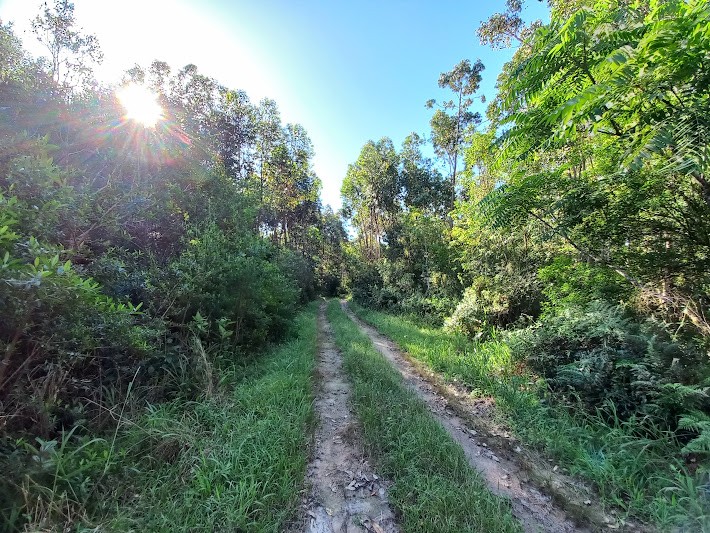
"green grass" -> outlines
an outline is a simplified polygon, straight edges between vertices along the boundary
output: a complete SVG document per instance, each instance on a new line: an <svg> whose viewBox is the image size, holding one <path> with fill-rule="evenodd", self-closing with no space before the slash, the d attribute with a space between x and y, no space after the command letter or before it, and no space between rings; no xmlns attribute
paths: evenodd
<svg viewBox="0 0 710 533"><path fill-rule="evenodd" d="M544 400L545 385L513 364L505 340L497 339L483 343L471 342L464 337L414 323L403 318L363 308L351 303L351 309L362 319L393 340L410 355L449 380L455 380L467 386L476 394L495 397L498 415L525 443L541 450L553 458L570 473L590 480L598 490L603 503L620 507L629 515L654 522L662 529L678 526L695 531L710 531L710 518L708 508L708 486L703 484L703 477L689 474L680 453L681 446L672 434L660 430L649 433L649 425L645 423L643 435L638 420L616 421L608 425L598 417L562 408Z"/></svg>
<svg viewBox="0 0 710 533"><path fill-rule="evenodd" d="M478 474L470 468L461 449L431 415L426 406L405 386L399 373L380 355L371 342L342 311L337 301L331 301L328 307L328 318L332 324L336 344L343 354L345 369L352 383L355 408L362 425L365 442L386 477L394 482L389 493L390 501L399 514L402 531L435 533L476 531L497 532L521 531L519 524L513 519L507 502L491 494Z"/></svg>
<svg viewBox="0 0 710 533"><path fill-rule="evenodd" d="M311 383L317 345L316 306L312 305L296 320L297 338L277 347L246 367L221 370L221 390L210 399L188 403L178 401L162 404L149 410L123 440L133 451L144 450L148 455L133 466L134 472L110 498L118 501L113 518L104 522L110 530L158 531L279 531L285 522L292 518L299 503L308 457L309 431L313 422L313 400Z"/></svg>

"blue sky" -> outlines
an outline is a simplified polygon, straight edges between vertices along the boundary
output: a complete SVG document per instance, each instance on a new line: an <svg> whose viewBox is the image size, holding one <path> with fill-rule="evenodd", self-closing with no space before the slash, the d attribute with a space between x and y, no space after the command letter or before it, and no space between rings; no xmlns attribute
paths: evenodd
<svg viewBox="0 0 710 533"><path fill-rule="evenodd" d="M423 106L429 98L445 99L448 95L437 86L438 76L464 58L481 59L486 67L481 93L492 99L497 75L513 51L490 49L479 44L475 32L479 23L504 7L504 0L482 2L443 0L426 2L394 0L367 1L307 0L202 0L74 0L77 21L87 32L97 34L105 54L105 63L97 73L106 82L118 81L121 72L135 64L147 65L154 59L165 60L177 69L189 63L233 89L245 89L255 103L265 96L277 101L284 121L302 123L312 138L316 152L314 167L323 182L323 202L336 208L340 206L339 189L349 163L355 161L364 142L388 135L398 147L409 132L428 134L431 111ZM38 12L42 2L31 0L0 0L0 19L15 22L16 29L35 55L41 52L28 31L28 20ZM528 0L524 14L526 19L548 19L546 3Z"/></svg>

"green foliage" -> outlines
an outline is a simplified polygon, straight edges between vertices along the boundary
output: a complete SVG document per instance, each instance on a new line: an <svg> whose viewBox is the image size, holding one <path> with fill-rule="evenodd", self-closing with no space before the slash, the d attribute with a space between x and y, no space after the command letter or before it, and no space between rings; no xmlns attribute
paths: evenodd
<svg viewBox="0 0 710 533"><path fill-rule="evenodd" d="M96 35L85 35L77 28L74 13L74 4L66 0L56 0L51 8L45 3L43 12L32 20L32 30L41 44L46 48L50 56L49 74L51 75L59 90L63 93L79 89L88 89L93 83L92 66L102 62L103 57Z"/></svg>
<svg viewBox="0 0 710 533"><path fill-rule="evenodd" d="M61 529L92 521L98 511L96 496L105 489L109 472L125 472L124 457L114 446L120 427L133 423L147 401L158 409L162 402L212 401L220 382L215 368L225 360L247 362L270 343L285 338L299 306L312 298L321 286L339 286L344 230L332 213L322 215L318 199L321 184L312 169L313 147L301 125L282 125L275 102L251 103L244 92L229 90L189 65L176 72L157 60L146 70L136 67L126 74L126 81L144 82L156 90L165 117L150 130L127 118L111 87L99 87L90 70L100 55L97 41L76 29L72 2L58 1L45 7L32 24L50 60L30 60L10 26L0 24L0 277L0 466L11 474L0 486L0 512L6 529ZM316 262L327 255L329 264L317 272Z"/></svg>
<svg viewBox="0 0 710 533"><path fill-rule="evenodd" d="M525 360L532 370L545 377L552 391L571 402L578 401L590 412L605 412L607 416L625 420L632 416L647 416L658 426L675 430L680 416L694 409L710 409L710 403L704 389L698 387L707 377L703 364L707 356L700 347L692 343L673 342L661 328L649 323L639 323L628 318L621 308L593 301L585 307L570 307L557 315L546 317L538 326L521 331L512 336L511 347L514 357L519 360Z"/></svg>
<svg viewBox="0 0 710 533"><path fill-rule="evenodd" d="M463 381L476 391L494 396L522 437L564 459L570 470L594 481L605 500L657 521L662 528L701 529L708 521L706 489L707 453L709 300L710 288L708 149L709 90L707 64L710 11L706 1L625 2L614 0L582 0L571 2L550 1L550 23L522 21L523 2L513 1L478 28L481 40L496 47L519 45L498 79L498 93L488 110L489 130L460 137L462 118L477 120L467 110L482 68L463 63L440 79L440 85L450 87L461 100L448 102L432 118L432 137L438 157L447 159L454 177L461 147L467 145L460 198L449 213L417 205L417 184L427 183L427 174L406 170L400 205L381 234L380 253L370 257L354 254L349 263L349 286L356 301L376 309L416 315L416 324L448 307L447 332L405 326L372 310L366 314L435 370ZM431 302L446 301L447 305L432 312Z"/></svg>
<svg viewBox="0 0 710 533"><path fill-rule="evenodd" d="M440 323L452 310L456 302L453 296L459 288L458 280L433 269L427 273L419 266L400 258L391 262L384 258L374 263L366 263L353 259L350 267L353 271L350 288L353 299L365 306L411 315L433 323Z"/></svg>
<svg viewBox="0 0 710 533"><path fill-rule="evenodd" d="M501 79L496 121L508 126L498 140L499 153L493 171L501 185L480 206L494 225L507 228L534 223L573 248L581 261L616 272L643 294L643 300L669 320L683 323L686 317L703 336L710 331L704 316L707 288L706 239L708 214L707 167L707 124L709 95L704 60L710 47L707 37L708 7L706 1L633 3L601 0L554 9L550 24L536 30Z"/></svg>
<svg viewBox="0 0 710 533"><path fill-rule="evenodd" d="M491 228L471 205L460 205L457 210L457 220L452 232L455 249L459 256L465 273L466 291L456 310L448 322L453 329L470 334L476 334L489 327L507 327L519 321L537 317L540 312L542 285L537 274L538 268L547 262L551 251L551 245L535 246L531 245L538 233L535 229L528 227L517 228L513 231L502 231L498 228Z"/></svg>
<svg viewBox="0 0 710 533"><path fill-rule="evenodd" d="M278 251L268 243L250 236L230 236L213 223L208 223L203 227L199 227L188 234L191 239L188 247L169 267L169 275L156 284L156 292L161 293L172 288L170 307L165 311L177 324L199 312L211 323L208 339L219 339L217 321L223 319L229 322L235 343L245 346L260 347L269 339L276 339L284 335L299 299L296 280L283 274L276 263Z"/></svg>
<svg viewBox="0 0 710 533"><path fill-rule="evenodd" d="M400 185L403 190L403 197L404 205L419 212L445 214L451 197L451 191L448 183L444 183L444 178L434 166L433 162L422 154L422 148L427 145L425 139L413 132L404 139L399 155L401 164L400 173Z"/></svg>
<svg viewBox="0 0 710 533"><path fill-rule="evenodd" d="M461 300L456 307L452 314L446 321L447 328L472 337L482 335L489 327L504 327L524 317L533 318L539 313L539 288L535 279L511 276L503 279L478 277L474 280L471 286L466 289Z"/></svg>
<svg viewBox="0 0 710 533"><path fill-rule="evenodd" d="M14 430L28 426L45 438L83 419L86 406L80 399L89 399L101 405L104 385L125 390L124 376L132 376L153 344L150 333L140 325L139 306L117 301L103 294L98 283L77 273L70 261L59 260L63 251L31 239L15 243L21 254L16 256L7 251L1 265L0 304L5 311L0 332L0 341L4 356L0 379L4 408L14 414L6 428Z"/></svg>
<svg viewBox="0 0 710 533"><path fill-rule="evenodd" d="M306 429L313 423L311 382L317 338L314 304L296 319L296 337L243 366L223 359L217 389L212 397L189 403L182 398L142 408L130 419L126 418L125 403L117 414L119 424L110 438L91 437L83 426L75 426L51 440L0 441L4 453L3 466L16 477L6 475L0 484L3 507L14 500L24 501L23 509L3 509L4 529L11 530L24 520L36 529L63 526L123 530L135 528L157 531L191 530L195 528L235 528L276 529L292 517L298 504L306 462Z"/></svg>
<svg viewBox="0 0 710 533"><path fill-rule="evenodd" d="M328 296L335 296L343 291L346 280L344 275L346 256L346 245L348 237L343 226L343 220L327 206L322 215L322 225L320 229L313 228L309 235L310 241L314 247L313 260L315 264L315 284L321 294Z"/></svg>
<svg viewBox="0 0 710 533"><path fill-rule="evenodd" d="M47 441L37 438L35 444L22 441L21 448L27 458L28 463L22 485L23 497L26 503L25 512L28 516L28 521L38 527L48 527L55 523L80 521L85 518L85 513L95 509L100 500L96 491L97 484L105 474L116 471L118 457L112 455L110 444L106 440L78 434L80 427L74 426L71 430L62 432L57 439Z"/></svg>
<svg viewBox="0 0 710 533"><path fill-rule="evenodd" d="M13 230L17 225L17 197L13 197L7 198L0 193L0 250L8 255L3 259L6 265L9 261L9 253L15 242L19 239L19 235Z"/></svg>
<svg viewBox="0 0 710 533"><path fill-rule="evenodd" d="M43 71L39 62L34 60L22 47L21 40L15 35L12 24L5 24L0 21L0 96L3 102L10 102L27 104L30 99L28 94L32 89L45 88L49 81L47 74ZM0 113L0 118L16 117L18 112L17 106L5 106Z"/></svg>
<svg viewBox="0 0 710 533"><path fill-rule="evenodd" d="M632 293L632 286L612 270L595 264L576 261L573 256L563 255L555 258L550 264L543 267L538 271L538 276L544 287L543 292L546 299L544 306L546 314L553 314L573 306L583 306L588 303L596 300L614 303L629 299Z"/></svg>
<svg viewBox="0 0 710 533"><path fill-rule="evenodd" d="M382 241L391 224L398 207L397 202L399 194L399 176L398 169L399 159L390 138L383 138L376 143L371 141L364 145L356 163L349 166L347 174L344 179L341 191L344 215L353 220L359 231L358 237L364 256L371 261L380 257Z"/></svg>
<svg viewBox="0 0 710 533"><path fill-rule="evenodd" d="M710 416L700 411L691 411L681 418L678 423L679 429L691 430L696 436L681 450L685 453L696 453L705 455L710 453Z"/></svg>
<svg viewBox="0 0 710 533"><path fill-rule="evenodd" d="M233 364L227 353L219 368L219 385L213 397L202 402L186 402L180 399L149 407L120 433L118 444L126 449L124 478L113 477L102 493L105 499L99 523L108 529L158 531L229 530L280 531L296 514L300 503L307 461L308 430L314 422L311 380L317 348L316 305L296 317L293 337L247 364ZM124 502L117 510L114 501Z"/></svg>
<svg viewBox="0 0 710 533"><path fill-rule="evenodd" d="M539 20L527 27L521 16L523 1L519 0L506 0L506 11L503 13L496 13L487 20L481 24L477 30L477 34L482 44L488 44L494 48L506 48L511 46L511 41L514 40L519 44L523 44L528 40L535 29L542 24Z"/></svg>
<svg viewBox="0 0 710 533"><path fill-rule="evenodd" d="M399 154L395 152L388 138L377 144L369 143L364 147L359 160L351 169L343 184L344 214L356 223L358 232L356 246L348 250L349 288L356 300L380 308L388 308L439 321L451 311L454 299L461 291L458 275L458 265L448 245L451 226L445 217L451 193L450 184L445 183L431 161L422 154L423 139L418 134L410 134L405 140ZM387 153L376 156L377 150Z"/></svg>
<svg viewBox="0 0 710 533"><path fill-rule="evenodd" d="M453 207L456 199L457 171L459 157L467 134L481 122L481 115L470 110L473 100L473 95L479 88L482 79L483 63L478 59L473 65L470 60L466 59L455 65L451 71L442 73L439 78L438 83L439 87L451 90L454 94L454 98L440 104L441 109L437 109L430 120L433 148L439 157L445 157L449 165L451 176L451 201L448 207ZM434 99L427 101L427 107L432 108L436 103Z"/></svg>

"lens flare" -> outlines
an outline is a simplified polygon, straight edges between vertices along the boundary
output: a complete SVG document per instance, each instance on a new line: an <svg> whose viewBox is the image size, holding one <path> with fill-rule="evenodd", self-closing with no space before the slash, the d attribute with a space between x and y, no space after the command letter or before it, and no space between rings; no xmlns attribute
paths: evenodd
<svg viewBox="0 0 710 533"><path fill-rule="evenodd" d="M157 94L144 86L135 84L131 84L117 90L116 95L126 112L125 118L134 120L142 124L146 127L153 128L163 116L163 110L157 99Z"/></svg>

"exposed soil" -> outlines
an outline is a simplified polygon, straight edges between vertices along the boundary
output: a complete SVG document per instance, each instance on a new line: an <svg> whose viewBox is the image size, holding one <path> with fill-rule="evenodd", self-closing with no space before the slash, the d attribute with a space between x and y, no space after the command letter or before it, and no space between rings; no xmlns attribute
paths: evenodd
<svg viewBox="0 0 710 533"><path fill-rule="evenodd" d="M340 354L333 344L331 329L324 316L324 306L320 306L319 323L321 341L318 360L319 390L314 404L319 419L312 457L307 473L307 480L311 488L310 494L304 504L305 533L349 533L360 532L393 533L398 531L394 515L387 502L387 482L376 473L366 458L360 438L360 429L350 406L351 388L344 375Z"/></svg>
<svg viewBox="0 0 710 533"><path fill-rule="evenodd" d="M514 515L528 532L543 531L557 533L582 532L607 530L642 531L638 526L618 520L613 514L606 513L596 504L592 489L560 472L558 468L527 449L493 420L494 402L489 398L472 398L467 391L444 382L442 378L424 368L422 364L409 358L390 340L352 314L343 301L343 308L348 315L372 341L381 354L398 369L409 386L429 407L431 411L456 442L461 445L471 466L480 473L493 493L508 498Z"/></svg>

